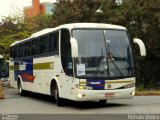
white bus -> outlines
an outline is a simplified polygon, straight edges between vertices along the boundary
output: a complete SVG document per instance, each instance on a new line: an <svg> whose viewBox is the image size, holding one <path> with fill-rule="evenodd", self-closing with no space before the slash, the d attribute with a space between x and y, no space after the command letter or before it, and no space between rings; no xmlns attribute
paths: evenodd
<svg viewBox="0 0 160 120"><path fill-rule="evenodd" d="M26 91L35 92L53 96L58 106L62 105L64 99L78 101L100 100L98 101L105 104L108 99L131 98L135 95L135 78L134 65L131 44L126 28L120 26L107 24L89 23L74 23L72 24L67 24L54 28L45 29L36 33L32 34L29 38L13 43L10 47L10 74L11 86L18 88L21 95ZM133 42L138 44L140 48L140 52L142 56L146 56L145 47L142 41L138 39L134 39Z"/></svg>

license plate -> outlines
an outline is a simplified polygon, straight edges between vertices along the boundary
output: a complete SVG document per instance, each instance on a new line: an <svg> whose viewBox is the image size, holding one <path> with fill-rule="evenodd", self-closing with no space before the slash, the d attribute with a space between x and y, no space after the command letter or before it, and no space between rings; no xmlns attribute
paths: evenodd
<svg viewBox="0 0 160 120"><path fill-rule="evenodd" d="M115 93L107 93L106 92L105 97L114 97L115 95Z"/></svg>

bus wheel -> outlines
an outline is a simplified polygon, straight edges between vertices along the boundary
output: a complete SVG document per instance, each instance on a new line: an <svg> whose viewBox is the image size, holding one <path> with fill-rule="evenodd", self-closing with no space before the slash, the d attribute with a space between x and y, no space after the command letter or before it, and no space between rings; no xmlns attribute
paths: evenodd
<svg viewBox="0 0 160 120"><path fill-rule="evenodd" d="M102 104L106 104L107 102L107 100L99 100L99 103Z"/></svg>
<svg viewBox="0 0 160 120"><path fill-rule="evenodd" d="M19 79L18 81L18 89L19 93L21 96L25 95L25 91L22 89L22 85Z"/></svg>
<svg viewBox="0 0 160 120"><path fill-rule="evenodd" d="M56 85L54 90L56 91L54 91L55 95L54 94L57 106L63 106L64 104L64 103L63 99L59 97L59 93L58 86Z"/></svg>

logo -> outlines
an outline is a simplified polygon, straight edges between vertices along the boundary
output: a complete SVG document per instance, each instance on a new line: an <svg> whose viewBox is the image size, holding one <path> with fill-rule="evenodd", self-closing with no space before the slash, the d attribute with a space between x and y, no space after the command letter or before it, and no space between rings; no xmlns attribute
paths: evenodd
<svg viewBox="0 0 160 120"><path fill-rule="evenodd" d="M91 82L92 86L94 84L101 84L101 82Z"/></svg>
<svg viewBox="0 0 160 120"><path fill-rule="evenodd" d="M109 89L111 89L112 86L110 85L112 84L108 84L107 87Z"/></svg>
<svg viewBox="0 0 160 120"><path fill-rule="evenodd" d="M89 79L85 82L87 82L87 86L89 86L96 90L104 90L105 84L105 80L97 80L93 79L95 80Z"/></svg>
<svg viewBox="0 0 160 120"><path fill-rule="evenodd" d="M15 114L2 114L2 120L18 120L18 118L19 116Z"/></svg>

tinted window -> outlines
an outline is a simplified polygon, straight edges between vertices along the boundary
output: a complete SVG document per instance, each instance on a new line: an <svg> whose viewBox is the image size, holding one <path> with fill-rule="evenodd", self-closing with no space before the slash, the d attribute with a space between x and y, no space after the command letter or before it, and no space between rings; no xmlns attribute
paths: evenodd
<svg viewBox="0 0 160 120"><path fill-rule="evenodd" d="M26 42L25 45L25 49L24 47L25 51L25 56L30 56L32 51L32 43L30 42Z"/></svg>
<svg viewBox="0 0 160 120"><path fill-rule="evenodd" d="M32 55L38 55L39 53L39 38L35 38L32 42Z"/></svg>
<svg viewBox="0 0 160 120"><path fill-rule="evenodd" d="M65 72L68 76L73 76L73 65L71 55L71 50L70 37L70 33L67 29L63 29L62 31L61 29L61 56L62 66Z"/></svg>
<svg viewBox="0 0 160 120"><path fill-rule="evenodd" d="M24 43L23 43L19 45L19 57L24 57Z"/></svg>
<svg viewBox="0 0 160 120"><path fill-rule="evenodd" d="M15 58L19 58L19 45L17 45L15 49Z"/></svg>
<svg viewBox="0 0 160 120"><path fill-rule="evenodd" d="M58 50L59 43L58 45L59 41L59 32L55 32L55 33L50 34L49 48L49 52L57 52Z"/></svg>
<svg viewBox="0 0 160 120"><path fill-rule="evenodd" d="M10 50L10 57L14 59L15 58L14 55L14 47L11 47Z"/></svg>
<svg viewBox="0 0 160 120"><path fill-rule="evenodd" d="M40 38L40 43L39 48L40 46L39 51L40 49L40 54L43 54L48 52L49 50L49 44L48 46L49 40L49 36L43 36L41 37Z"/></svg>

